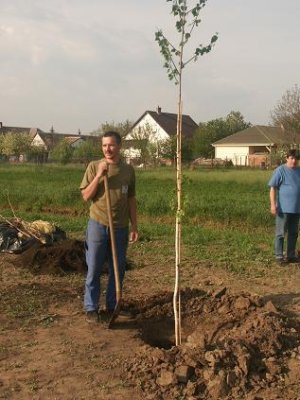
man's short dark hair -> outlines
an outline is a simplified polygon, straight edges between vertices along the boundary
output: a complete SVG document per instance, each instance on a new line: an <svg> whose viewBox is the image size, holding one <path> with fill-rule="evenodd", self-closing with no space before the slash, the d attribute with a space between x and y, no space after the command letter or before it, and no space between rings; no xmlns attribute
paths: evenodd
<svg viewBox="0 0 300 400"><path fill-rule="evenodd" d="M298 159L299 159L299 154L297 150L295 149L289 149L287 152L286 156L287 158L292 157Z"/></svg>
<svg viewBox="0 0 300 400"><path fill-rule="evenodd" d="M121 137L119 133L115 131L108 131L104 133L102 137L114 137L117 143L117 144L121 144L121 140L122 141Z"/></svg>

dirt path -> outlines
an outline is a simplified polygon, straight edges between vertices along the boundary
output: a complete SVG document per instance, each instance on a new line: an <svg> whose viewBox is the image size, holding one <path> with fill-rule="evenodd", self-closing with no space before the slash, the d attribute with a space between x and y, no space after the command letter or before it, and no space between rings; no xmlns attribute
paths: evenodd
<svg viewBox="0 0 300 400"><path fill-rule="evenodd" d="M182 268L182 286L189 289L184 296L183 313L184 341L194 344L179 350L173 350L171 292L173 284L173 261L169 260L158 265L148 257L147 265L127 272L124 294L124 308L134 315L134 319L122 315L112 329L108 330L105 324L93 325L86 322L82 310L82 301L84 274L77 274L56 276L41 272L35 263L35 271L20 267L16 255L1 255L0 262L0 312L0 399L123 399L223 399L300 399L300 333L297 323L300 319L300 267L296 265L267 267L262 277L251 275L244 278L202 263L185 262ZM191 383L174 382L178 367L190 367L182 373ZM254 375L254 365L261 365L276 365ZM248 334L259 320L263 327L261 336L256 336L258 327ZM199 327L210 339L209 344L198 333ZM276 340L287 339L274 353ZM236 351L241 353L235 360L231 357ZM234 364L236 373L229 374ZM246 347L241 346L241 337ZM258 350L265 355L260 357Z"/></svg>

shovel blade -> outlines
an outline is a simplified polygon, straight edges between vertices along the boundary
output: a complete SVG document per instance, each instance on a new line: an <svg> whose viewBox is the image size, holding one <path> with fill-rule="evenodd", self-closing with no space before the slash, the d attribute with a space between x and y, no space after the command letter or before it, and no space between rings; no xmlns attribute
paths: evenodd
<svg viewBox="0 0 300 400"><path fill-rule="evenodd" d="M114 322L117 318L120 312L121 308L121 301L119 301L119 303L118 301L114 310L108 323L108 328L109 330L112 326Z"/></svg>

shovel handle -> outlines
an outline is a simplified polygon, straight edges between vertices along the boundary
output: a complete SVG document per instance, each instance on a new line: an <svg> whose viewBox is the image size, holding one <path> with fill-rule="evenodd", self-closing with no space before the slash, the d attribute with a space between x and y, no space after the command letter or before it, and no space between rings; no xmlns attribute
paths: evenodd
<svg viewBox="0 0 300 400"><path fill-rule="evenodd" d="M116 299L117 307L120 302L121 298L121 289L119 271L118 265L118 261L116 247L115 235L112 217L111 202L109 189L107 173L103 176L104 180L105 194L106 199L107 211L109 226L111 245L112 256L115 281L116 295Z"/></svg>

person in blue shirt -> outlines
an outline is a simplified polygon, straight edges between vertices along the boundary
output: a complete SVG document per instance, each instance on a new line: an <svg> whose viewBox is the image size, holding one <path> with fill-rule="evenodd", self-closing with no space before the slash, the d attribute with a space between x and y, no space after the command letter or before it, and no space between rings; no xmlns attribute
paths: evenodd
<svg viewBox="0 0 300 400"><path fill-rule="evenodd" d="M298 158L296 149L291 149L287 152L286 159L286 163L276 168L268 184L270 188L270 210L276 221L275 240L275 255L276 259L279 263L298 262L298 257L296 253L296 247L298 235L300 212L300 169L298 166ZM286 259L284 256L284 243L285 233L287 233L287 240Z"/></svg>

